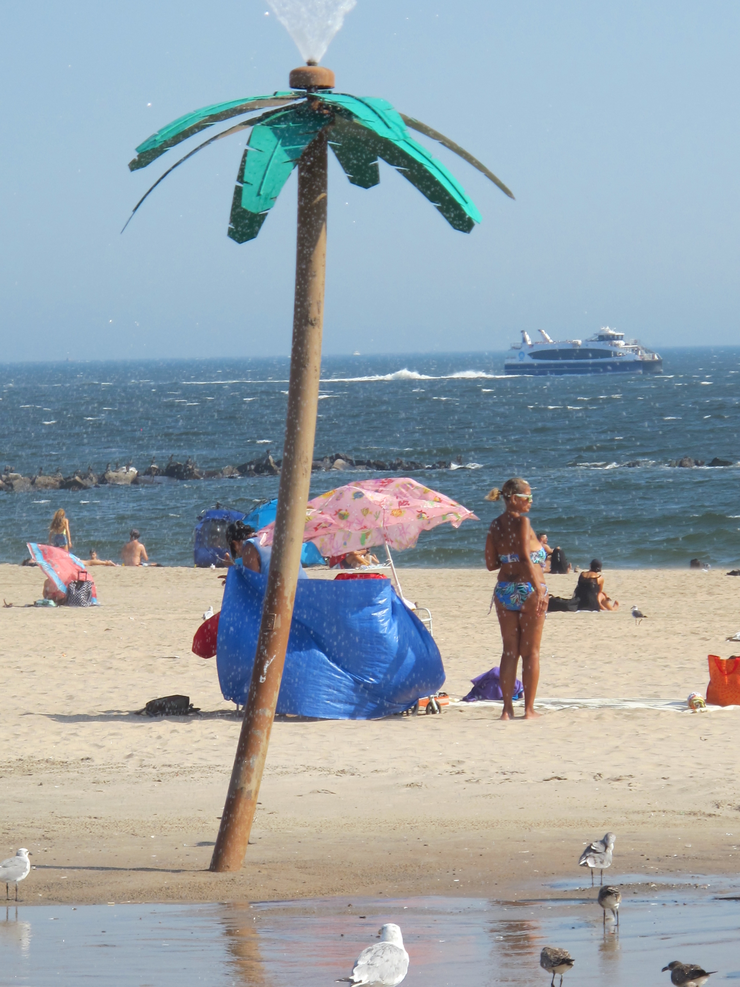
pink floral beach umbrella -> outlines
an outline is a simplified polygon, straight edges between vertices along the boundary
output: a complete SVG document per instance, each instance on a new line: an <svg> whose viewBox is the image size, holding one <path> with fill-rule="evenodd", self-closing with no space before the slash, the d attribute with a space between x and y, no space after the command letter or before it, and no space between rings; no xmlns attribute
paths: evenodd
<svg viewBox="0 0 740 987"><path fill-rule="evenodd" d="M335 556L359 549L380 545L399 550L414 547L421 532L448 522L457 529L465 519L478 519L474 513L455 501L409 478L402 477L354 482L327 492L309 501L303 540L313 542L324 556ZM262 544L272 544L273 524L258 532Z"/></svg>

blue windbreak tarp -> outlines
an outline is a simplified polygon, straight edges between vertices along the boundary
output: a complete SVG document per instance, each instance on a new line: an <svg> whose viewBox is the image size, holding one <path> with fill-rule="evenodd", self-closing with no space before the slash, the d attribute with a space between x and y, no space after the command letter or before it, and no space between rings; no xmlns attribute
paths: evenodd
<svg viewBox="0 0 740 987"><path fill-rule="evenodd" d="M277 707L277 713L332 719L373 719L401 712L413 706L417 699L437 692L446 678L439 650L423 624L402 604L388 580L302 580L298 584L284 672ZM218 631L217 664L223 698L242 704L246 702L257 642L266 577L244 569L229 569Z"/></svg>

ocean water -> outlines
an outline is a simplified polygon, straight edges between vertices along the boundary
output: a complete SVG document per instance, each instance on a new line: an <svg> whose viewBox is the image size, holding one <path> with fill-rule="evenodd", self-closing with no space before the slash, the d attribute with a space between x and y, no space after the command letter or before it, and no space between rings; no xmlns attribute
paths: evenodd
<svg viewBox="0 0 740 987"><path fill-rule="evenodd" d="M400 925L411 963L403 987L458 987L462 985L547 985L550 981L539 965L540 951L546 944L568 949L576 963L564 980L569 987L598 984L627 987L637 984L670 985L669 974L660 972L672 959L695 963L717 972L711 983L740 980L737 946L740 900L717 897L711 889L641 887L623 887L619 931L610 920L604 930L595 889L580 898L500 902L468 898L365 899L347 896L328 900L198 906L113 904L106 906L11 906L0 912L3 983L44 987L60 984L104 983L126 987L179 987L184 983L217 987L324 987L349 974L360 950L375 941L380 924L391 921Z"/></svg>
<svg viewBox="0 0 740 987"><path fill-rule="evenodd" d="M524 475L535 489L531 523L579 565L598 555L607 567L687 566L692 557L726 568L740 563L740 348L665 350L663 376L512 378L503 376L503 353L330 358L324 359L315 457L337 452L361 459L389 460L400 457L426 464L451 460L454 469L421 471L417 477L476 511L481 520L422 534L416 548L399 555L399 565L481 566L487 525L500 508L483 500L486 492L513 475ZM0 461L25 474L63 472L131 462L141 471L154 459L162 467L171 455L182 462L190 455L201 468L218 468L255 459L269 449L276 459L281 455L287 392L288 360L26 364L0 367ZM19 562L26 554L25 541L45 540L52 512L62 505L70 518L75 550L85 557L94 545L101 556L116 558L131 526L139 527L151 558L168 565L192 565L192 532L197 513L217 502L243 510L277 494L277 478L161 482L132 488L102 487L83 492L0 493L0 562ZM313 474L313 496L352 479L378 475L356 471ZM676 469L666 464L683 456L710 461L714 456L734 463L728 468Z"/></svg>

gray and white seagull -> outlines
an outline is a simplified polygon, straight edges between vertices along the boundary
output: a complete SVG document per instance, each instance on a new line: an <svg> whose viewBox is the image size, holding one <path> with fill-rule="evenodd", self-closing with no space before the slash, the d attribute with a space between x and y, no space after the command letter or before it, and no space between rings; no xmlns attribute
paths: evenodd
<svg viewBox="0 0 740 987"><path fill-rule="evenodd" d="M381 941L365 948L359 955L355 963L351 976L337 981L365 987L395 987L403 981L408 971L409 957L403 945L403 939L400 927L395 924L389 923L383 925L379 931Z"/></svg>
<svg viewBox="0 0 740 987"><path fill-rule="evenodd" d="M0 882L6 882L6 899L9 899L9 883L15 883L15 900L18 901L18 883L26 878L30 871L31 866L29 858L29 851L25 848L20 848L14 857L11 857L0 862Z"/></svg>
<svg viewBox="0 0 740 987"><path fill-rule="evenodd" d="M592 886L594 882L593 873L594 869L600 869L601 873L601 882L603 885L603 870L611 866L612 860L613 848L616 838L614 833L607 832L602 840L590 843L584 850L579 859L579 866L588 866L591 872Z"/></svg>
<svg viewBox="0 0 740 987"><path fill-rule="evenodd" d="M703 987L711 975L718 971L705 971L701 966L694 964L686 964L679 961L673 961L663 968L662 972L671 971L671 983L677 987Z"/></svg>
<svg viewBox="0 0 740 987"><path fill-rule="evenodd" d="M639 609L633 605L631 609L631 614L638 624L640 623L642 619L647 619L647 616Z"/></svg>

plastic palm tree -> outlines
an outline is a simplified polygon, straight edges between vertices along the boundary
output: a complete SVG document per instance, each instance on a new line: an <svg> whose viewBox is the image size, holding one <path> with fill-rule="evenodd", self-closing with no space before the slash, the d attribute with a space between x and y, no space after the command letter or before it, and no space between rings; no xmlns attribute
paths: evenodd
<svg viewBox="0 0 740 987"><path fill-rule="evenodd" d="M408 127L442 143L484 174L510 197L514 197L492 172L461 147L426 125L401 114L384 100L333 92L335 76L329 69L311 63L290 72L290 91L240 99L203 108L178 119L139 146L130 170L146 167L176 145L218 123L240 117L245 118L206 140L166 171L135 207L134 214L147 196L175 167L216 141L250 128L249 142L240 163L227 234L239 244L254 239L294 168L298 168L298 217L295 304L287 419L272 555L251 684L222 821L210 869L235 871L242 865L254 816L281 680L291 622L309 488L318 401L324 295L327 197L327 150L330 146L351 184L367 189L380 183L379 159L394 167L424 195L456 230L468 233L481 218L475 206L450 171L411 136Z"/></svg>

